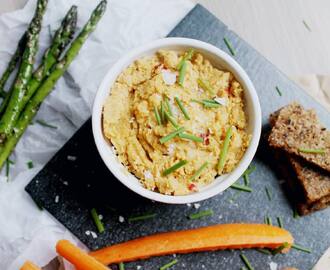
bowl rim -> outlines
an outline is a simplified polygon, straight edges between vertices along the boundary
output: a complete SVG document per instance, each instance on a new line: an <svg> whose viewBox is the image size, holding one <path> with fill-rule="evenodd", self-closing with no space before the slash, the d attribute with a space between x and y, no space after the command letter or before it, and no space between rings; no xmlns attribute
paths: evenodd
<svg viewBox="0 0 330 270"><path fill-rule="evenodd" d="M154 40L131 50L122 57L113 65L110 68L104 77L98 89L94 100L92 112L92 128L94 140L99 153L103 161L112 174L124 185L136 193L148 199L169 204L181 204L192 203L205 200L214 196L220 193L237 181L250 164L256 152L259 143L261 132L261 110L258 96L251 80L245 71L230 55L218 48L208 43L194 39L177 37L171 37ZM122 172L115 168L109 160L108 153L105 148L110 147L103 134L102 123L102 113L103 109L105 92L109 93L114 80L125 68L135 60L140 58L144 54L152 50L159 49L168 46L174 46L191 47L209 52L228 64L241 78L241 83L244 82L245 86L244 90L249 92L254 113L253 130L250 144L236 168L230 173L228 177L223 180L211 189L200 191L186 195L167 195L152 191L147 189L141 185L137 185ZM129 174L136 178L136 177L127 170Z"/></svg>

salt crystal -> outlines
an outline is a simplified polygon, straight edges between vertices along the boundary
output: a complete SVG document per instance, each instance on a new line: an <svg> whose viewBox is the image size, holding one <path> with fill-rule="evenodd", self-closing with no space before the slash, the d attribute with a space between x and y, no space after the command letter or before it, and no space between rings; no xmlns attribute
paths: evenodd
<svg viewBox="0 0 330 270"><path fill-rule="evenodd" d="M125 221L124 217L123 216L119 216L119 222L122 223Z"/></svg>
<svg viewBox="0 0 330 270"><path fill-rule="evenodd" d="M58 203L59 201L59 196L57 194L55 198L55 203Z"/></svg>
<svg viewBox="0 0 330 270"><path fill-rule="evenodd" d="M277 270L278 266L277 263L273 262L270 262L270 264L269 262L270 270Z"/></svg>
<svg viewBox="0 0 330 270"><path fill-rule="evenodd" d="M86 231L85 234L89 236L90 235L90 231Z"/></svg>
<svg viewBox="0 0 330 270"><path fill-rule="evenodd" d="M94 240L95 239L97 238L97 234L95 232L91 231L90 232L92 236Z"/></svg>
<svg viewBox="0 0 330 270"><path fill-rule="evenodd" d="M201 205L198 203L194 203L194 207L195 209L199 209Z"/></svg>
<svg viewBox="0 0 330 270"><path fill-rule="evenodd" d="M174 85L176 81L177 74L176 73L169 70L167 70L163 69L162 71L161 69L162 76L164 81L166 85Z"/></svg>

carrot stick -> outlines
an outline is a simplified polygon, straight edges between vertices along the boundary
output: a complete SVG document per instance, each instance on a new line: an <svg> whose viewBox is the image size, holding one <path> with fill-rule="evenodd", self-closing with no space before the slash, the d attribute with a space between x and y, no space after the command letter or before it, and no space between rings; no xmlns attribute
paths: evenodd
<svg viewBox="0 0 330 270"><path fill-rule="evenodd" d="M41 270L40 268L31 262L30 261L26 261L20 269L21 270Z"/></svg>
<svg viewBox="0 0 330 270"><path fill-rule="evenodd" d="M293 243L293 238L289 232L281 228L263 224L221 224L195 229L162 233L148 236L115 245L92 252L89 254L100 262L106 265L115 263L131 261L148 258L154 256L182 253L187 253L201 251L207 251L229 249L256 248L268 248L275 249L285 243L289 243L289 249Z"/></svg>
<svg viewBox="0 0 330 270"><path fill-rule="evenodd" d="M109 268L108 268L101 263L96 260L92 257L75 246L67 240L61 240L57 242L56 249L57 253L63 257L75 266L77 269L82 270L109 270Z"/></svg>

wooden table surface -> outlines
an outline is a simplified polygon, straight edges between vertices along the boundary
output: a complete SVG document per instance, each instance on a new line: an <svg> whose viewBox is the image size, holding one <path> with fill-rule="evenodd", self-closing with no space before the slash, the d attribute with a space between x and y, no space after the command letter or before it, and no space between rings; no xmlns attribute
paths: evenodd
<svg viewBox="0 0 330 270"><path fill-rule="evenodd" d="M252 45L285 73L292 76L311 73L324 74L330 74L330 1L328 0L193 0L202 4L216 15L232 29ZM27 0L0 0L0 14L23 7ZM309 25L310 30L307 29L303 22L304 21Z"/></svg>

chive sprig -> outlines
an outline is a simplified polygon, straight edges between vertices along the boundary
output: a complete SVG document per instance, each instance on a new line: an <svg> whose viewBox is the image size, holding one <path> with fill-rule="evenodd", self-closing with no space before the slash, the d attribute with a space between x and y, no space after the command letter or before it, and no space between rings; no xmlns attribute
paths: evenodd
<svg viewBox="0 0 330 270"><path fill-rule="evenodd" d="M162 173L163 176L166 176L177 170L187 164L189 162L186 160L182 160L178 162L169 168L164 170Z"/></svg>

